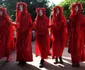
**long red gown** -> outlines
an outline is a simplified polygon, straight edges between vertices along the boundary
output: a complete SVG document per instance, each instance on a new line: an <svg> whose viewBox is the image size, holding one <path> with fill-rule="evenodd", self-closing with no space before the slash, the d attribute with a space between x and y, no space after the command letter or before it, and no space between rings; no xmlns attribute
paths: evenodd
<svg viewBox="0 0 85 70"><path fill-rule="evenodd" d="M6 9L4 8L0 8L0 9L3 13L2 17L1 15L0 18L0 58L5 57L9 57L10 55L10 50L13 49L14 46L13 41L13 35L12 28L13 30L12 26L12 22L11 22L9 17L6 12Z"/></svg>
<svg viewBox="0 0 85 70"><path fill-rule="evenodd" d="M57 56L57 58L62 56L63 50L64 50L65 42L66 36L65 38L66 32L66 20L63 14L62 13L62 8L58 6L57 6L53 9L54 13L52 19L52 24L53 24L51 29L52 39L52 58L56 58ZM59 8L60 12L60 14L58 15L56 15L56 9Z"/></svg>
<svg viewBox="0 0 85 70"><path fill-rule="evenodd" d="M16 15L17 20L16 18L19 28L18 26L17 37L17 45L16 43L17 51L17 61L26 61L24 62L28 61L32 61L33 60L32 53L31 38L32 40L32 24L31 15L27 12L26 7L26 5L22 2L19 3L22 4L24 7L24 11L23 12L19 12L19 10L17 10L17 17ZM18 5L19 7L19 4Z"/></svg>
<svg viewBox="0 0 85 70"><path fill-rule="evenodd" d="M79 63L80 61L84 61L85 59L85 54L84 41L84 31L85 21L84 17L81 12L81 4L74 4L72 6L72 10L73 12L71 13L69 18L70 22L70 36L69 49L69 53L71 54L72 62L73 63ZM79 6L79 10L76 14L76 12L74 12L74 7L77 5Z"/></svg>
<svg viewBox="0 0 85 70"><path fill-rule="evenodd" d="M43 10L44 14L43 16L37 16L36 20L35 21L36 37L36 55L37 57L40 53L42 59L47 59L48 55L49 53L50 55L50 46L49 42L50 44L49 31L48 33L49 20L46 16L44 10L46 10L42 8L38 8L37 10L37 14L39 10Z"/></svg>

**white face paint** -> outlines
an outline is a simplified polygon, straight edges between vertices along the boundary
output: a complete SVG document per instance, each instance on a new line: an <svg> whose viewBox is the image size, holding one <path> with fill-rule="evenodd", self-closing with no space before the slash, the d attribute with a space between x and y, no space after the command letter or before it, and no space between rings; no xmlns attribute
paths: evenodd
<svg viewBox="0 0 85 70"><path fill-rule="evenodd" d="M56 10L57 15L58 14L60 13L60 12L58 8Z"/></svg>
<svg viewBox="0 0 85 70"><path fill-rule="evenodd" d="M0 9L0 16L4 15L3 14L3 13Z"/></svg>
<svg viewBox="0 0 85 70"><path fill-rule="evenodd" d="M39 10L39 16L43 16L43 11L41 10Z"/></svg>
<svg viewBox="0 0 85 70"><path fill-rule="evenodd" d="M75 7L75 12L78 12L79 8L77 4Z"/></svg>
<svg viewBox="0 0 85 70"><path fill-rule="evenodd" d="M23 5L20 5L19 8L19 9L22 13L23 9Z"/></svg>

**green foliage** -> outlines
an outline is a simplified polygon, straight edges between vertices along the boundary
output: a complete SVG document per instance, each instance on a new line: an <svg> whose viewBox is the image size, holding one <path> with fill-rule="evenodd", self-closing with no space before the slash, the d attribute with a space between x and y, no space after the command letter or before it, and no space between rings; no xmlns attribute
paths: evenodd
<svg viewBox="0 0 85 70"><path fill-rule="evenodd" d="M66 19L68 19L70 14L69 6L70 4L69 3L64 5L63 4L64 12Z"/></svg>
<svg viewBox="0 0 85 70"><path fill-rule="evenodd" d="M49 7L48 6L49 1L47 0L42 0L42 2L38 2L38 0L7 0L3 1L4 0L0 1L0 5L2 5L7 8L7 11L13 21L15 21L15 17L16 9L16 3L19 2L26 2L28 6L28 11L29 11L31 15L33 20L35 19L36 15L36 8L41 7L47 8L46 9L46 15L49 17L51 11ZM39 1L40 1L41 0L39 0Z"/></svg>
<svg viewBox="0 0 85 70"><path fill-rule="evenodd" d="M73 3L77 2L81 2L83 6L83 8L82 13L85 14L84 9L85 11L85 0L62 0L64 1L59 4L59 5L63 7L64 8L64 12L66 19L68 19L70 14L70 5Z"/></svg>

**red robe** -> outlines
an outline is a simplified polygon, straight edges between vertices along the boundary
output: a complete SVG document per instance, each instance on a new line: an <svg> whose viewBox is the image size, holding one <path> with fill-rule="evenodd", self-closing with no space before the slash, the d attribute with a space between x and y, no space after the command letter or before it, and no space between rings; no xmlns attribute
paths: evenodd
<svg viewBox="0 0 85 70"><path fill-rule="evenodd" d="M73 63L79 63L80 61L84 61L85 59L85 55L84 42L84 31L85 21L84 16L81 14L80 9L78 13L75 13L73 10L73 14L72 12L69 19L70 21L70 36L69 49L69 53L71 54L72 62ZM78 5L79 7L79 4ZM75 5L74 4L74 6L75 6Z"/></svg>
<svg viewBox="0 0 85 70"><path fill-rule="evenodd" d="M84 29L84 46L85 44L85 27Z"/></svg>
<svg viewBox="0 0 85 70"><path fill-rule="evenodd" d="M14 44L13 46L13 35L12 28L12 24L8 16L5 12L6 11L2 11L4 12L4 15L2 16L0 16L0 58L5 57L9 57L10 55L10 51L12 47L13 49Z"/></svg>
<svg viewBox="0 0 85 70"><path fill-rule="evenodd" d="M18 18L19 16L17 23L18 21L19 26L17 34L17 45L16 43L17 51L17 61L32 61L33 60L32 55L32 48L31 44L32 32L32 22L30 14L26 12L22 12L18 14Z"/></svg>
<svg viewBox="0 0 85 70"><path fill-rule="evenodd" d="M36 20L35 21L36 37L36 55L37 57L40 53L42 59L47 59L48 55L50 52L50 43L49 45L50 41L48 29L49 24L49 20L45 15L41 17L37 16Z"/></svg>
<svg viewBox="0 0 85 70"><path fill-rule="evenodd" d="M14 51L15 47L14 38L14 28L12 24L11 29L11 42L10 46L12 51Z"/></svg>
<svg viewBox="0 0 85 70"><path fill-rule="evenodd" d="M70 34L70 38L69 49L70 54L71 52L72 62L75 63L85 60L85 56L84 43L84 27L83 27L85 23L84 18L85 17L81 14L77 15L71 15L69 21L70 19L70 30L71 30ZM76 20L76 21L75 22L75 20ZM83 57L84 57L84 58L83 59Z"/></svg>
<svg viewBox="0 0 85 70"><path fill-rule="evenodd" d="M52 39L52 58L56 58L57 56L57 58L62 56L63 50L64 50L65 42L66 36L65 38L66 34L66 20L64 16L61 12L60 10L60 14L56 16L56 13L54 14L52 20L52 24L53 24L51 29ZM54 11L55 11L55 10L54 9Z"/></svg>

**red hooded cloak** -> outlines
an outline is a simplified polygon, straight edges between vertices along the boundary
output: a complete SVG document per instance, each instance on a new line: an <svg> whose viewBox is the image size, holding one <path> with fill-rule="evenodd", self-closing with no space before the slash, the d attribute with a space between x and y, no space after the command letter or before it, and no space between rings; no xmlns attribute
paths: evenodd
<svg viewBox="0 0 85 70"><path fill-rule="evenodd" d="M71 13L69 18L70 24L70 36L69 49L69 53L71 53L72 63L79 63L81 61L85 60L85 56L84 45L84 31L83 33L84 29L85 23L84 17L81 12L82 12L82 4L80 3L74 3L76 4L72 4L71 9ZM76 5L78 5L79 9L77 13L74 11L76 10L74 10Z"/></svg>
<svg viewBox="0 0 85 70"><path fill-rule="evenodd" d="M48 28L49 24L49 19L46 17L45 12L45 8L38 8L36 9L37 15L37 16L35 20L35 24L36 34L36 55L37 57L40 53L42 59L46 59L47 58L49 53L50 53L50 48L49 39L50 41L49 36ZM42 10L43 12L43 16L39 16L39 10Z"/></svg>
<svg viewBox="0 0 85 70"><path fill-rule="evenodd" d="M6 12L6 9L2 7L0 7L0 11L4 12L3 13L1 17L0 15L0 58L5 57L9 57L10 53L10 50L13 49L14 49L14 43L13 30L12 23L9 17Z"/></svg>
<svg viewBox="0 0 85 70"><path fill-rule="evenodd" d="M32 61L33 60L32 53L31 39L32 37L32 21L31 16L27 11L27 7L26 3L22 2L18 2L20 3L17 3L16 10L16 21L18 25L17 38L17 45L16 43L17 51L17 61ZM20 13L19 6L22 5L23 5L23 11L21 12Z"/></svg>
<svg viewBox="0 0 85 70"><path fill-rule="evenodd" d="M51 32L52 36L52 58L61 57L64 49L65 43L66 36L65 38L66 34L66 20L63 14L63 10L62 7L58 6L57 6L53 8L53 15L51 24L52 24ZM59 10L61 12L57 15L56 16L57 7Z"/></svg>

